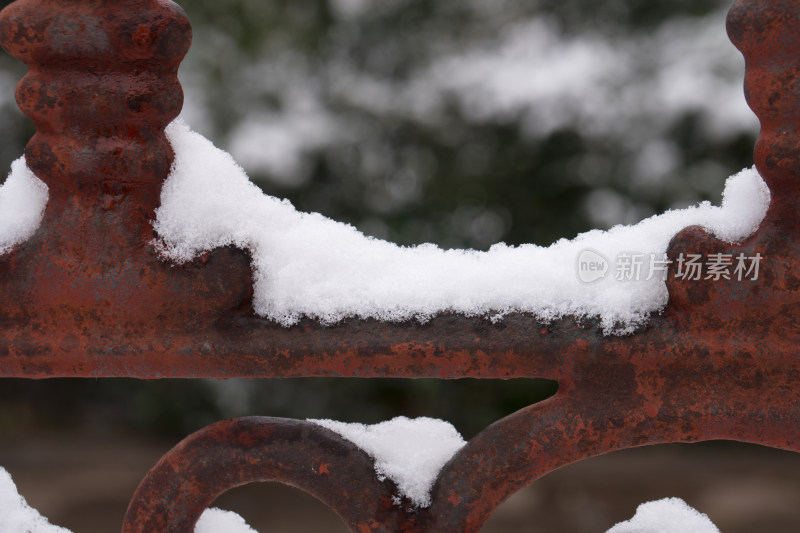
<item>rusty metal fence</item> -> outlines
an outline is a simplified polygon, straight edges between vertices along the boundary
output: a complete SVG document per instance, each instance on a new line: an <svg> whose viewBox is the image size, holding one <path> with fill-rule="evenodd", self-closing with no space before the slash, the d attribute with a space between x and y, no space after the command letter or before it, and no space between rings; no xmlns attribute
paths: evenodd
<svg viewBox="0 0 800 533"><path fill-rule="evenodd" d="M49 186L50 196L41 226L31 238L0 258L0 377L71 377L200 378L315 376L473 378L546 378L558 381L557 395L500 420L476 436L444 467L433 489L431 507L412 510L393 504L391 484L375 478L372 458L328 429L303 421L255 417L219 422L185 439L154 467L134 494L124 523L123 532L190 532L202 511L222 492L247 482L275 480L299 487L331 506L354 531L476 531L499 504L511 494L560 466L609 451L658 443L732 439L800 452L800 399L798 349L800 338L800 222L796 200L800 189L800 0L738 0L728 15L728 34L746 58L745 96L763 126L755 150L756 165L773 194L768 213L757 233L736 247L717 240L698 227L686 228L672 240L668 254L673 259L681 253L760 255L770 262L756 282L668 280L669 304L646 328L629 337L605 337L597 323L563 318L546 325L525 314L509 315L500 325L481 318L442 314L425 324L351 320L330 328L307 320L287 329L253 315L250 260L244 251L226 247L179 266L164 263L149 243L154 237L151 220L174 155L163 130L182 108L182 92L175 73L191 41L191 28L180 7L165 0L17 0L0 14L0 45L30 67L17 89L17 103L38 129L26 148L27 165Z"/></svg>

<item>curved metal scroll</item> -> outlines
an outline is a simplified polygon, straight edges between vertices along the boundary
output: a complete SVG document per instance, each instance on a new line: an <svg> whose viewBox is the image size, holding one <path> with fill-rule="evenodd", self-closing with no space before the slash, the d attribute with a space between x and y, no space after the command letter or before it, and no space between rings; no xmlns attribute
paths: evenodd
<svg viewBox="0 0 800 533"><path fill-rule="evenodd" d="M188 437L163 457L139 486L129 507L123 527L123 533L140 533L160 531L191 532L202 512L222 492L243 484L260 481L279 481L309 492L338 512L353 531L398 531L390 519L393 510L391 487L379 481L375 475L372 460L361 450L331 431L313 423L294 420L262 417L250 417L216 423Z"/></svg>

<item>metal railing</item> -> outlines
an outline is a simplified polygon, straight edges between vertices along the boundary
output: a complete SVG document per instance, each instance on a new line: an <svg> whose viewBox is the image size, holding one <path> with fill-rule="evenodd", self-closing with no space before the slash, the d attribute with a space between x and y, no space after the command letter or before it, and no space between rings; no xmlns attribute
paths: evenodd
<svg viewBox="0 0 800 533"><path fill-rule="evenodd" d="M192 39L190 25L180 8L164 0L75 1L17 0L0 14L0 44L30 68L16 90L19 106L38 128L26 149L27 165L49 186L50 196L41 226L31 238L0 258L0 376L34 378L65 376L158 378L323 376L473 378L546 378L558 381L558 394L504 418L477 435L444 467L432 491L432 506L410 511L393 503L391 482L376 479L371 458L354 445L320 426L298 420L250 418L219 422L185 439L153 468L134 495L124 523L123 532L190 532L203 509L220 493L246 482L276 480L304 489L332 507L354 531L476 531L499 504L511 494L560 466L609 451L657 443L729 439L800 451L800 324L800 218L796 204L800 179L800 0L738 0L728 15L728 34L746 58L746 96L763 127L755 149L756 166L771 190L772 204L758 232L738 246L720 242L698 227L687 228L673 239L668 254L761 254L769 264L755 282L668 279L669 305L645 328L627 337L604 336L596 322L565 318L544 325L528 314L507 315L501 328L482 318L442 314L426 324L349 320L333 328L307 320L288 329L253 315L250 260L244 251L225 247L184 265L167 265L152 246L151 220L174 155L163 130L182 108L182 92L175 73Z"/></svg>

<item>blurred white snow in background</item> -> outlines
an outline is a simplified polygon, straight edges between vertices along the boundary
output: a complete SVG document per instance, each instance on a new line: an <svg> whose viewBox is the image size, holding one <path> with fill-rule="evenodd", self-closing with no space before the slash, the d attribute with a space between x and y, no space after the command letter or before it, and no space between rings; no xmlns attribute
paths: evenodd
<svg viewBox="0 0 800 533"><path fill-rule="evenodd" d="M248 118L236 124L227 142L222 142L246 168L264 171L281 184L304 181L303 157L310 150L356 138L368 147L369 129L360 130L352 115L340 113L330 105L349 106L382 115L401 116L422 123L441 122L447 106L454 97L467 118L476 122L523 118L524 131L536 139L568 125L587 135L614 137L633 146L654 146L642 152L639 179L663 177L674 166L673 151L665 144L672 118L688 112L697 113L707 136L724 137L758 129L757 121L744 101L742 90L743 59L727 38L724 27L725 9L701 17L668 19L653 31L616 36L595 31L576 36L563 31L553 18L544 15L518 20L503 20L503 3L474 2L487 18L487 27L503 28L462 42L450 42L440 36L432 37L430 54L400 78L383 76L332 49L326 62L312 64L293 50L276 47L257 55L249 67L230 72L231 99L242 103L241 115ZM187 100L183 118L203 131L212 105L191 54L181 71ZM336 0L333 10L347 19L362 16L377 8L364 0ZM234 45L223 33L211 32L213 44L205 43L194 54L214 53L222 62Z"/></svg>

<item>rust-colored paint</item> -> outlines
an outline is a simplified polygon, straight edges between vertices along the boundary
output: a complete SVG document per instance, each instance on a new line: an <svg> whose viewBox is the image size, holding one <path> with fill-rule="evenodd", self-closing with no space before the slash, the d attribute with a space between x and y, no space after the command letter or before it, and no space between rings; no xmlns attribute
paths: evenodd
<svg viewBox="0 0 800 533"><path fill-rule="evenodd" d="M8 5L0 19L0 44L30 67L15 91L19 107L36 124L37 132L25 148L28 165L49 187L50 197L40 228L31 239L0 258L0 326L2 333L0 374L36 377L63 375L133 375L158 378L159 372L128 356L136 352L152 357L174 346L173 333L204 327L250 299L249 261L244 253L229 249L216 251L184 268L175 268L160 259L151 242L155 236L150 222L173 157L163 129L180 112L183 96L177 77L178 64L188 49L192 31L181 9L174 3L155 0L124 2L63 2L32 0Z"/></svg>
<svg viewBox="0 0 800 533"><path fill-rule="evenodd" d="M395 511L391 498L393 487L378 480L375 475L372 460L361 450L332 431L310 422L264 417L250 417L216 423L188 437L161 459L138 488L126 515L123 533L193 531L196 520L217 495L230 488L255 481L279 481L307 491L336 510L353 531L397 531ZM323 463L328 471L324 473L316 466Z"/></svg>
<svg viewBox="0 0 800 533"><path fill-rule="evenodd" d="M157 378L320 376L478 378L542 377L558 380L559 392L550 400L524 409L488 427L457 454L438 477L432 507L411 512L392 503L392 485L375 480L369 457L327 430L304 422L254 418L222 422L191 436L163 458L138 488L125 521L124 532L189 532L200 513L220 491L255 480L277 480L303 488L333 507L355 531L476 531L505 497L559 466L608 451L661 442L686 442L724 438L800 451L800 399L798 349L800 342L800 221L796 205L800 182L800 0L738 0L728 18L728 34L747 59L745 93L762 126L754 158L773 195L765 222L754 236L735 247L721 242L697 227L684 229L669 246L671 260L681 253L762 254L758 281L684 281L669 277L670 305L633 336L605 338L594 321L561 320L545 325L521 313L497 322L444 314L424 324L349 320L330 328L308 321L287 329L253 315L249 258L244 252L223 248L185 266L162 262L152 245L151 219L173 156L163 130L181 108L182 94L175 72L190 43L190 26L179 7L165 0L94 1L19 0L0 13L0 44L31 69L16 89L18 103L38 129L25 151L30 168L50 186L50 200L38 233L0 259L0 376L39 378L60 376Z"/></svg>

